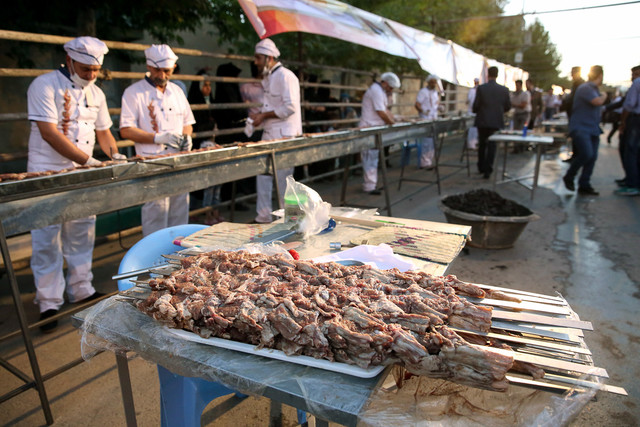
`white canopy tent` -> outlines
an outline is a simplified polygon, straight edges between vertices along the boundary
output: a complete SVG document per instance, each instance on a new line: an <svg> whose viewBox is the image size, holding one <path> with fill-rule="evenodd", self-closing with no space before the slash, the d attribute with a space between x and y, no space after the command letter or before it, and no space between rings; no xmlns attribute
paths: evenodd
<svg viewBox="0 0 640 427"><path fill-rule="evenodd" d="M486 82L486 69L490 66L497 66L499 70L499 82L510 88L514 87L515 80L528 78L528 73L521 69L489 59L468 49L424 31L419 30L334 0L238 0L257 33L262 38L285 32L300 31L332 37L369 47L386 53L411 59L416 59L424 70L454 84L473 88L474 77Z"/></svg>

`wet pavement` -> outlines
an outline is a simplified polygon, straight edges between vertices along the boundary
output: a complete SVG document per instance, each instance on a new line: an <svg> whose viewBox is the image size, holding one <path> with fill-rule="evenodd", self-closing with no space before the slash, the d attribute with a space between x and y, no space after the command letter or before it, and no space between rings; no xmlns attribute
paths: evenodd
<svg viewBox="0 0 640 427"><path fill-rule="evenodd" d="M540 185L533 202L525 189L514 183L497 186L497 192L528 207L542 218L528 225L513 248L501 250L465 249L451 265L449 271L464 280L551 294L560 291L583 320L592 321L595 330L584 334L597 366L608 369L611 384L624 387L630 394L625 397L600 392L583 410L571 425L610 425L631 426L640 425L640 390L636 380L640 375L640 362L637 357L640 345L638 308L640 268L637 258L640 251L640 197L623 198L612 194L616 187L613 179L622 177L615 136L613 146L602 143L592 183L601 194L596 197L579 196L565 190L560 179L568 166L560 160L565 153L544 155ZM105 353L45 382L56 425L125 425L113 354ZM435 186L403 181L402 191L396 191L399 174L399 152L391 156L390 183L394 216L437 221L446 221L438 206L439 197ZM268 424L268 401L251 397L242 402L223 397L209 406L203 417L203 424L218 426L258 426ZM79 335L65 319L52 335L33 334L42 370L46 373L80 355ZM159 395L155 366L140 359L133 359L130 364L139 425L159 425ZM30 390L0 404L0 425L44 425L44 420L35 390ZM115 284L110 279L125 251L118 241L109 241L96 248L94 267L97 290L115 291ZM491 184L476 173L472 157L471 177L463 169L443 168L442 196L465 192L479 187L491 188ZM15 329L16 322L5 275L0 281L0 335ZM1 356L29 373L29 366L19 337L2 342ZM33 285L28 268L18 272L23 299L30 322L37 320L37 311L33 303ZM384 196L367 196L360 191L361 176L353 176L349 182L349 203L383 206ZM339 203L340 181L324 181L310 184L327 201L335 205ZM509 170L519 174L531 171L534 162L530 152L509 156ZM446 144L442 162L455 164L460 158L460 142L453 139ZM20 383L3 368L0 372L0 395L8 392ZM433 172L415 169L415 161L404 171L416 177L433 179ZM295 411L286 407L284 425L295 424ZM238 212L235 222L250 222L252 212ZM122 246L129 247L139 239L139 234L124 238ZM214 421L219 412L215 404L234 408Z"/></svg>

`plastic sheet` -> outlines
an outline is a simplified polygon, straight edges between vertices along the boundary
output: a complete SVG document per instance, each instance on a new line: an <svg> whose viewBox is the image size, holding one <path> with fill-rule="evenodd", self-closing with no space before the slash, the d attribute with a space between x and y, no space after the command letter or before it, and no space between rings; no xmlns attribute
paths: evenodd
<svg viewBox="0 0 640 427"><path fill-rule="evenodd" d="M144 359L161 365L179 375L200 377L210 381L216 381L234 390L247 394L274 397L286 404L312 412L326 419L335 419L344 424L352 424L356 416L379 381L379 378L365 379L242 353L198 344L175 337L157 322L139 311L129 303L118 300L119 297L112 297L80 313L84 318L82 328L82 353L84 358L90 358L97 350L118 351L133 351Z"/></svg>
<svg viewBox="0 0 640 427"><path fill-rule="evenodd" d="M595 390L561 395L513 386L506 393L492 392L425 377L413 377L405 381L396 381L391 374L380 387L386 371L376 378L361 378L196 343L179 338L167 331L165 327L119 297L112 297L76 315L83 322L81 345L83 359L88 359L101 350L117 352L132 351L144 359L161 365L178 375L196 377L220 383L229 388L246 394L267 396L297 408L308 411L321 418L347 425L378 426L398 425L453 426L487 425L496 426L531 425L552 426L565 425L575 417L595 394ZM277 245L248 245L251 251L273 253L284 251ZM404 369L394 366L395 378L404 378Z"/></svg>
<svg viewBox="0 0 640 427"><path fill-rule="evenodd" d="M423 377L414 377L403 382L402 387L397 389L394 378L402 377L404 370L396 366L394 372L372 396L370 401L359 417L359 426L385 426L394 425L466 427L471 426L560 426L568 424L594 396L597 391L593 390L582 393L569 393L558 395L543 391L514 386L510 386L507 392L502 393L477 389L442 380Z"/></svg>
<svg viewBox="0 0 640 427"><path fill-rule="evenodd" d="M289 405L309 411L319 417L350 425L375 426L403 425L422 426L504 426L523 425L554 426L565 425L575 417L595 394L595 390L579 393L560 395L513 386L505 393L487 391L459 385L448 381L417 377L404 381L403 388L397 389L391 374L382 387L377 387L378 379L363 379L203 345L182 340L170 334L157 322L140 312L130 304L112 297L87 310L82 329L82 351L85 358L91 357L96 350L120 351L132 350L146 360L160 364L173 372L185 376L198 376L247 394L275 397Z"/></svg>

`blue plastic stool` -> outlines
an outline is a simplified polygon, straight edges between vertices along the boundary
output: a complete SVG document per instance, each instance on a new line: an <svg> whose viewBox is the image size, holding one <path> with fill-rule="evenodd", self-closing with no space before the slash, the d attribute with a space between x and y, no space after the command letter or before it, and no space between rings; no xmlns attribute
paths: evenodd
<svg viewBox="0 0 640 427"><path fill-rule="evenodd" d="M130 248L123 258L120 264L118 273L124 273L162 264L168 262L161 256L164 254L170 254L185 248L172 244L177 237L185 237L207 227L206 225L196 224L185 224L166 228L155 232L143 238ZM131 278L118 280L118 288L120 291L129 289L134 285L130 280L135 280L136 276Z"/></svg>
<svg viewBox="0 0 640 427"><path fill-rule="evenodd" d="M413 143L406 141L403 142L401 160L401 166L404 167L410 163L411 152L413 148L417 148L417 166L420 167L420 160L422 148L421 147L421 138L417 138Z"/></svg>
<svg viewBox="0 0 640 427"><path fill-rule="evenodd" d="M201 415L208 403L219 397L235 393L238 398L246 398L247 396L226 387L219 383L204 380L199 378L187 377L175 374L158 364L158 372L160 385L161 407L161 423L162 427L179 426L187 426L199 427ZM167 262L161 255L173 253L184 248L173 244L174 240L178 237L185 237L207 227L199 224L187 224L167 228L157 231L145 237L130 248L121 261L118 273L125 273ZM118 289L122 291L131 288L134 277L118 281ZM303 425L306 421L306 412L297 409L298 422Z"/></svg>

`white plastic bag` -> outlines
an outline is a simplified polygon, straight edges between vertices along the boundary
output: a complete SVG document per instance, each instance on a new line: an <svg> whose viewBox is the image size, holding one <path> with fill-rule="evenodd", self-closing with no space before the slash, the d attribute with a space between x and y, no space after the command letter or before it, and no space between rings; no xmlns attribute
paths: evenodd
<svg viewBox="0 0 640 427"><path fill-rule="evenodd" d="M323 201L317 192L306 185L296 182L291 175L286 178L287 185L284 197L285 201L285 221L295 226L299 232L304 234L305 238L311 235L318 233L327 227L330 218L329 213L331 206L329 203Z"/></svg>

